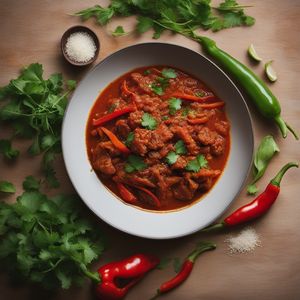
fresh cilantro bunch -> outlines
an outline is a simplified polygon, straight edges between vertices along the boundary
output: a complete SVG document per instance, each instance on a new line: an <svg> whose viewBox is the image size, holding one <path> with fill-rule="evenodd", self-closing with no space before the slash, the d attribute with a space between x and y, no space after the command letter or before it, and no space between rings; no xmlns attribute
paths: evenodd
<svg viewBox="0 0 300 300"><path fill-rule="evenodd" d="M255 19L249 16L244 13L244 8L249 7L240 5L234 0L225 0L216 7L211 7L211 0L154 0L150 1L146 0L111 0L109 7L102 7L98 5L78 12L74 14L81 17L84 21L94 16L100 25L105 25L115 16L125 16L138 15L136 27L137 33L143 33L152 28L154 32L153 38L158 39L164 30L168 29L185 35L192 30L200 28L207 30L218 31L227 28L238 26L250 26L254 24ZM119 27L118 32L121 32L121 27ZM122 35L125 33L122 28Z"/></svg>
<svg viewBox="0 0 300 300"><path fill-rule="evenodd" d="M84 280L85 274L90 277L98 275L88 271L87 266L101 255L104 248L103 240L98 228L93 228L87 220L80 216L80 200L75 196L58 195L50 198L39 191L40 182L31 176L28 176L23 184L25 192L17 198L17 202L13 204L0 203L0 256L1 266L10 272L14 278L38 283L47 288L53 289L61 287L65 289L69 288L72 283L79 284Z"/></svg>
<svg viewBox="0 0 300 300"><path fill-rule="evenodd" d="M9 85L0 88L0 100L5 101L4 105L0 106L0 121L8 123L13 127L14 133L11 139L5 140L0 140L0 152L8 159L13 159L18 156L19 151L12 148L11 141L16 136L34 140L28 150L30 154L35 155L43 153L43 169L45 172L46 178L50 186L54 187L58 186L53 167L53 162L56 154L61 152L60 135L63 117L67 103L67 97L71 90L75 89L75 81L71 80L67 81L67 87L65 90L63 79L61 74L53 74L47 79L43 79L43 68L41 64L35 63L22 70L19 77L10 81Z"/></svg>

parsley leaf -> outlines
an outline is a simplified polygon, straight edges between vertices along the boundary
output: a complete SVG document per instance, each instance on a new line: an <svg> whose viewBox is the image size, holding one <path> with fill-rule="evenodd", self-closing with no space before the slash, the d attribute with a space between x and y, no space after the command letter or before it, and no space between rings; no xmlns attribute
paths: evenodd
<svg viewBox="0 0 300 300"><path fill-rule="evenodd" d="M0 153L4 155L4 157L8 159L12 159L16 158L19 154L19 151L15 149L12 148L11 142L10 140L6 140L2 139L1 141L0 139Z"/></svg>
<svg viewBox="0 0 300 300"><path fill-rule="evenodd" d="M112 33L113 36L116 37L123 36L127 33L123 30L125 29L121 26L117 26L116 28Z"/></svg>
<svg viewBox="0 0 300 300"><path fill-rule="evenodd" d="M7 86L1 88L0 93L4 101L6 100L5 104L0 107L0 120L10 124L14 131L14 137L19 136L32 139L32 143L28 150L31 155L37 155L43 152L43 161L47 160L46 156L48 152L56 153L61 153L60 145L61 133L61 127L64 114L68 101L67 97L71 91L75 88L76 84L74 80L63 81L62 75L57 73L53 74L47 79L43 79L43 68L41 64L35 63L23 69L18 78L11 80ZM5 140L0 140L0 151L6 157L10 159L15 158L19 152L11 148L11 141ZM46 179L50 179L49 186L58 186L53 167L53 160L48 160L47 167L42 169L45 171ZM57 183L53 184L54 180Z"/></svg>
<svg viewBox="0 0 300 300"><path fill-rule="evenodd" d="M157 121L153 118L151 114L148 113L144 113L142 117L142 126L150 130L154 130L157 126Z"/></svg>
<svg viewBox="0 0 300 300"><path fill-rule="evenodd" d="M147 17L141 16L140 15L137 19L137 23L136 28L139 34L140 32L140 34L144 33L150 29L151 29L154 23L152 19Z"/></svg>
<svg viewBox="0 0 300 300"><path fill-rule="evenodd" d="M166 162L170 165L174 164L177 160L179 156L178 154L177 154L173 151L171 151L171 153L170 151L166 157Z"/></svg>
<svg viewBox="0 0 300 300"><path fill-rule="evenodd" d="M168 69L163 69L162 72L163 77L170 79L172 78L176 78L177 76L176 71L170 68Z"/></svg>
<svg viewBox="0 0 300 300"><path fill-rule="evenodd" d="M11 183L7 181L0 181L0 192L9 193L15 193L16 191L15 186ZM1 217L0 219L0 224L1 222Z"/></svg>
<svg viewBox="0 0 300 300"><path fill-rule="evenodd" d="M101 234L98 230L94 230L91 223L80 215L84 208L79 200L76 196L59 195L49 198L37 190L29 192L25 192L17 198L15 203L9 205L0 201L0 233L1 237L0 250L0 256L1 266L13 275L17 274L18 278L24 279L28 281L38 283L47 288L56 289L60 287L65 288L69 288L73 283L78 284L83 281L85 277L84 273L89 273L87 268L89 264L99 257L102 253L104 249L104 241ZM30 182L32 187L33 178L28 178L24 181ZM95 272L90 275L97 276Z"/></svg>
<svg viewBox="0 0 300 300"><path fill-rule="evenodd" d="M183 140L180 140L175 143L175 148L176 154L183 155L181 154L186 154L187 152L185 145Z"/></svg>
<svg viewBox="0 0 300 300"><path fill-rule="evenodd" d="M129 147L130 147L131 143L134 141L134 132L130 132L127 137L125 143L126 146Z"/></svg>
<svg viewBox="0 0 300 300"><path fill-rule="evenodd" d="M172 116L173 115L177 112L176 111L181 109L182 101L181 99L177 98L171 98L171 100L170 98L168 102L169 104L169 112Z"/></svg>
<svg viewBox="0 0 300 300"><path fill-rule="evenodd" d="M147 166L141 157L134 155L129 155L127 159L127 163L125 166L125 172L130 173L131 173L135 171L141 171L148 167Z"/></svg>
<svg viewBox="0 0 300 300"><path fill-rule="evenodd" d="M115 12L113 8L111 6L107 8L104 8L99 5L95 5L95 6L78 12L73 15L78 16L80 16L83 21L84 21L92 17L95 17L98 23L102 25L103 25L107 24L109 20L113 17Z"/></svg>
<svg viewBox="0 0 300 300"><path fill-rule="evenodd" d="M202 168L206 168L208 166L208 162L202 154L200 155L196 155L198 156L194 159L188 162L187 167L186 165L186 170L189 171L197 172Z"/></svg>
<svg viewBox="0 0 300 300"><path fill-rule="evenodd" d="M38 180L32 176L27 176L24 181L23 184L23 189L26 191L34 191L39 190L41 182L42 181Z"/></svg>

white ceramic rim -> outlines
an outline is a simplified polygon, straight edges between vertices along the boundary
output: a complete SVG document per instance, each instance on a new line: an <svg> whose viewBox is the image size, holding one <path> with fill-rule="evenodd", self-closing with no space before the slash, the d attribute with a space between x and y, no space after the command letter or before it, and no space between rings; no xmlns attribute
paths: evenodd
<svg viewBox="0 0 300 300"><path fill-rule="evenodd" d="M68 105L64 118L62 129L62 146L65 165L71 181L77 192L88 207L99 217L107 223L116 228L127 233L145 238L158 239L166 239L175 238L191 234L207 226L220 217L240 192L244 185L251 167L254 144L251 115L244 98L234 83L217 65L199 53L184 47L167 43L152 43L137 44L121 49L108 56L86 74L77 87ZM227 96L220 97L233 112L235 118L239 118L233 107L240 106L243 111L243 121L238 124L244 126L247 137L239 144L235 139L236 134L243 139L240 128L231 128L231 148L226 166L221 177L208 194L199 201L189 207L175 211L161 213L153 211L142 210L126 204L108 190L101 182L91 168L87 155L85 139L85 129L89 112L100 91L108 85L106 83L101 90L94 91L89 100L89 108L82 100L80 95L87 87L89 92L96 88L88 84L91 80L95 80L94 74L108 65L119 57L132 51L145 50L152 47L154 49L164 47L177 51L183 51L188 56L197 57L202 64L207 64L208 68L206 72L212 72L229 88L230 93L226 90L216 93L220 96L223 92L235 95L239 101L233 104L225 99ZM160 62L141 65L142 66L163 64L178 67L178 61L172 64ZM108 83L136 67L135 66L121 73L117 73ZM241 174L236 175L231 170L233 166L238 170L242 169ZM203 79L187 69L179 67L189 73L193 74L206 83ZM84 111L84 117L74 118L74 112L80 115ZM243 151L247 152L247 162L244 162ZM217 195L222 197L222 203L218 202ZM73 134L81 131L81 135ZM169 57L164 57L166 62ZM243 147L244 142L248 145ZM231 116L228 117L232 121Z"/></svg>

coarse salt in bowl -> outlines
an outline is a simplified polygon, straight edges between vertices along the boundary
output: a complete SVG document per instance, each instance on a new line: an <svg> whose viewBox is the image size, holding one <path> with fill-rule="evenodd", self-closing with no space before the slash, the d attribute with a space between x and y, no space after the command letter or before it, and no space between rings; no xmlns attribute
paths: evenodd
<svg viewBox="0 0 300 300"><path fill-rule="evenodd" d="M96 35L93 31L86 27L82 26L74 26L67 30L62 37L61 42L61 49L64 56L67 61L72 64L78 66L84 66L90 64L95 61L98 55L100 46L99 41Z"/></svg>

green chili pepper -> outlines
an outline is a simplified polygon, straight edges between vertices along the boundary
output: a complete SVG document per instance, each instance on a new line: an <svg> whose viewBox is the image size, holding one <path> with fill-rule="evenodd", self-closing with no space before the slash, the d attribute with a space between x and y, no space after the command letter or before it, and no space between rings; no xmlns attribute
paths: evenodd
<svg viewBox="0 0 300 300"><path fill-rule="evenodd" d="M275 122L278 126L283 137L286 138L288 129L298 141L299 138L297 134L280 116L281 110L279 102L265 83L248 68L244 65L222 50L217 47L215 41L203 36L199 36L192 32L189 32L189 36L200 43L204 51L215 60L227 72L234 77L235 80L240 84L251 99L261 114L265 117Z"/></svg>

